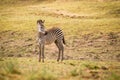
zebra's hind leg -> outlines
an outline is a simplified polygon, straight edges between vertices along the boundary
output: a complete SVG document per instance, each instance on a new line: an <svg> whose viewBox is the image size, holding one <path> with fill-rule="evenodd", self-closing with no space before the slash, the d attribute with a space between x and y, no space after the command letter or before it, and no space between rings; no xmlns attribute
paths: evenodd
<svg viewBox="0 0 120 80"><path fill-rule="evenodd" d="M56 39L55 43L59 51L57 61L59 62L61 50L57 40Z"/></svg>
<svg viewBox="0 0 120 80"><path fill-rule="evenodd" d="M59 61L61 54L62 53L61 61L63 61L63 55L64 57L63 53L64 55L63 51L64 53L64 48L62 43L60 42L62 41L57 41L56 39L55 43L59 50L58 58L57 61Z"/></svg>
<svg viewBox="0 0 120 80"><path fill-rule="evenodd" d="M59 52L57 60L59 63L60 57L61 49L60 51L59 49Z"/></svg>
<svg viewBox="0 0 120 80"><path fill-rule="evenodd" d="M63 44L61 44L62 50L62 56L61 61L65 60L64 59L64 49Z"/></svg>
<svg viewBox="0 0 120 80"><path fill-rule="evenodd" d="M64 57L64 48L62 43L59 43L61 51L61 61L63 61Z"/></svg>

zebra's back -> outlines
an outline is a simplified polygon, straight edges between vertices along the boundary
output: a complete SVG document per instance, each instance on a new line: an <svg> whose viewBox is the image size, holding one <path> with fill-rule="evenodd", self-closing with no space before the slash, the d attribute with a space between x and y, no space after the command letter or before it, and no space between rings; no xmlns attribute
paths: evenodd
<svg viewBox="0 0 120 80"><path fill-rule="evenodd" d="M62 30L56 27L54 27L46 31L45 40L45 44L50 44L56 41L56 40L61 41L63 40L64 36Z"/></svg>

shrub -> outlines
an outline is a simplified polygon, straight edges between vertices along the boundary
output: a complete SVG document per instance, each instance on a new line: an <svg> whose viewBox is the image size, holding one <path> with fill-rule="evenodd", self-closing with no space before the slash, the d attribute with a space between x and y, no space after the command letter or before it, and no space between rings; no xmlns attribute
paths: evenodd
<svg viewBox="0 0 120 80"><path fill-rule="evenodd" d="M75 76L74 77L79 75L79 72L78 74L77 69L73 69L71 72L71 76Z"/></svg>
<svg viewBox="0 0 120 80"><path fill-rule="evenodd" d="M108 77L108 80L120 80L120 76L117 74L112 72L111 74L112 75Z"/></svg>
<svg viewBox="0 0 120 80"><path fill-rule="evenodd" d="M18 64L16 62L12 61L7 61L9 62L5 62L2 68L3 68L3 69L6 73L17 74L21 74L18 69L19 69L18 66Z"/></svg>
<svg viewBox="0 0 120 80"><path fill-rule="evenodd" d="M84 64L86 68L87 67L89 69L100 69L99 66L95 65Z"/></svg>
<svg viewBox="0 0 120 80"><path fill-rule="evenodd" d="M40 72L39 77L40 75L39 79L42 80L56 80L57 79L54 73L49 70L44 69Z"/></svg>
<svg viewBox="0 0 120 80"><path fill-rule="evenodd" d="M55 74L49 70L45 68L41 69L43 71L37 72L39 71L32 71L30 76L29 76L28 80L57 80L57 78Z"/></svg>

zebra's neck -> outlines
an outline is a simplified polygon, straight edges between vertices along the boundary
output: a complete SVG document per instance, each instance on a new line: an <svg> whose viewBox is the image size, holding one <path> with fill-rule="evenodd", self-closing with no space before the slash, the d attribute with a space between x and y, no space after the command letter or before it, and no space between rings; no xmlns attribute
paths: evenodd
<svg viewBox="0 0 120 80"><path fill-rule="evenodd" d="M38 22L37 28L38 26L38 32L45 33L45 31L43 27L45 26L43 25L42 27Z"/></svg>
<svg viewBox="0 0 120 80"><path fill-rule="evenodd" d="M40 32L38 32L38 37L40 38L44 37L45 34L44 34Z"/></svg>

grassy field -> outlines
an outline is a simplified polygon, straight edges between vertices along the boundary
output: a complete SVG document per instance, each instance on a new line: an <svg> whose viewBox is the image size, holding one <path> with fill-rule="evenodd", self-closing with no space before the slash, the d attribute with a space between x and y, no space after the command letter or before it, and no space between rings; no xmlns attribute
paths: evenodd
<svg viewBox="0 0 120 80"><path fill-rule="evenodd" d="M22 80L20 79L27 80L119 80L120 78L120 46L120 1L118 0L0 0L0 80ZM65 57L64 55L65 61L63 62L56 62L57 57L58 53L57 47L53 44L45 46L45 63L38 63L38 54L34 52L36 44L37 31L36 20L41 19L45 20L45 25L47 29L56 26L62 29L64 33L67 45L65 47Z"/></svg>
<svg viewBox="0 0 120 80"><path fill-rule="evenodd" d="M114 62L106 61L108 62L98 61L91 61L83 60L85 61L77 60L67 60L63 62L59 62L59 63L54 60L48 60L44 62L46 63L39 63L37 59L35 58L4 58L2 62L1 60L0 67L0 80L119 80L120 78L120 63L118 62Z"/></svg>

